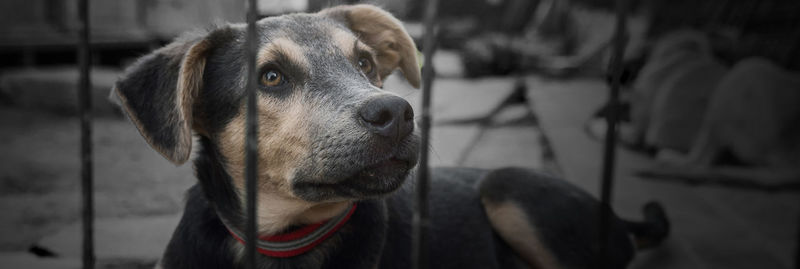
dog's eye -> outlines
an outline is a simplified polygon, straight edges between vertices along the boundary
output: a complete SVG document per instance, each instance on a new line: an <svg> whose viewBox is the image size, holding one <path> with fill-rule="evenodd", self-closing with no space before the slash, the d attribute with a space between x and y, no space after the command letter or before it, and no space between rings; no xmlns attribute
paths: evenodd
<svg viewBox="0 0 800 269"><path fill-rule="evenodd" d="M279 84L280 86L283 81L283 76L279 71L273 70L267 70L261 77L261 83L266 86L271 87L278 86Z"/></svg>
<svg viewBox="0 0 800 269"><path fill-rule="evenodd" d="M366 74L368 74L372 72L373 66L370 60L364 57L361 57L358 61L358 67Z"/></svg>

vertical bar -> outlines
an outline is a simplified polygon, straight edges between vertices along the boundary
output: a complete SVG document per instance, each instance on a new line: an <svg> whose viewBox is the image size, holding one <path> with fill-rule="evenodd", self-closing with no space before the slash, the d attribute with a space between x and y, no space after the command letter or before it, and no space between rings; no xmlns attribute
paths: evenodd
<svg viewBox="0 0 800 269"><path fill-rule="evenodd" d="M797 219L797 228L796 235L795 250L794 265L795 269L800 269L800 212L798 212Z"/></svg>
<svg viewBox="0 0 800 269"><path fill-rule="evenodd" d="M258 160L257 155L257 112L256 87L257 83L256 64L256 32L255 23L257 15L257 5L255 0L247 0L247 18L246 41L247 85L247 94L246 143L245 147L246 155L246 222L245 240L246 244L245 260L246 268L256 269L256 259L257 223L256 219L257 195L256 189L257 183L257 164Z"/></svg>
<svg viewBox="0 0 800 269"><path fill-rule="evenodd" d="M438 4L438 0L429 0L426 8L425 19L426 29L424 39L424 56L423 77L422 100L421 133L420 156L417 174L416 195L416 200L412 222L413 222L412 239L412 266L416 269L420 269L427 268L428 258L427 231L430 225L428 209L429 175L429 155L428 146L430 137L431 115L430 109L432 85L434 73L433 60L436 45L435 28L435 17Z"/></svg>
<svg viewBox="0 0 800 269"><path fill-rule="evenodd" d="M626 0L616 0L616 25L614 41L614 49L610 63L609 70L611 74L610 81L610 93L608 101L607 127L605 138L602 168L601 188L600 197L601 202L599 211L600 215L598 226L599 236L599 246L598 252L599 268L608 268L608 252L607 248L609 240L609 231L611 215L611 206L613 182L615 163L617 132L617 125L619 109L619 93L621 84L622 68L622 63L627 40L626 14L627 6Z"/></svg>
<svg viewBox="0 0 800 269"><path fill-rule="evenodd" d="M95 265L93 223L94 215L93 200L93 176L92 153L91 102L90 91L91 87L90 76L91 55L89 39L89 5L88 0L79 0L78 7L80 24L79 35L79 46L78 50L80 71L78 97L79 103L78 109L80 120L80 141L81 179L82 201L82 224L83 228L82 255L83 269L93 269Z"/></svg>

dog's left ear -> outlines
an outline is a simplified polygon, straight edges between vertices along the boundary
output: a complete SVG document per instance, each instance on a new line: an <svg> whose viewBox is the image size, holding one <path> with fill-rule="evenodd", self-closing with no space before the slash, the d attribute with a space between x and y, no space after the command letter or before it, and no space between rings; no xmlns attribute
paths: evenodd
<svg viewBox="0 0 800 269"><path fill-rule="evenodd" d="M359 5L351 5L339 6L322 10L320 13L343 23L360 37L362 41L377 51L378 70L382 79L389 75L393 70L399 67L410 84L416 88L420 87L421 76L417 59L417 49L412 39L405 30L400 21L389 13L373 5L361 4Z"/></svg>

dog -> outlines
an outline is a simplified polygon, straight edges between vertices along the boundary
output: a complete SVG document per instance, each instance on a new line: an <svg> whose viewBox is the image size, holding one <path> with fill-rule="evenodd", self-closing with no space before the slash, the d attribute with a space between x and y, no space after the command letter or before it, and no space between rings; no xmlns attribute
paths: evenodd
<svg viewBox="0 0 800 269"><path fill-rule="evenodd" d="M796 168L800 160L800 120L800 80L798 74L788 71L764 58L753 57L741 60L714 85L713 94L709 99L705 113L697 117L703 122L687 154L669 153L659 155L662 164L642 172L644 176L660 178L672 178L704 183L716 183L734 186L772 190L800 189L800 169Z"/></svg>
<svg viewBox="0 0 800 269"><path fill-rule="evenodd" d="M684 152L688 151L702 124L703 118L698 116L705 114L709 99L722 76L727 72L727 68L713 58L710 42L704 33L693 30L678 30L665 35L656 41L646 63L633 84L631 108L632 131L627 140L639 144L666 150Z"/></svg>
<svg viewBox="0 0 800 269"><path fill-rule="evenodd" d="M411 106L403 98L382 90L384 79L398 68L411 86L419 87L420 77L416 46L396 17L372 5L354 5L329 8L313 14L292 14L266 18L257 22L259 83L258 88L258 212L258 268L411 268L411 225L415 168L420 147ZM111 93L150 146L178 166L190 159L194 134L200 146L193 161L198 183L187 191L185 211L157 268L243 268L244 239L245 99L245 25L231 24L184 36L132 63L116 83ZM594 268L599 240L597 225L602 206L590 195L560 179L519 168L484 170L464 168L442 168L432 170L429 241L430 268ZM609 268L624 268L633 257L635 248L658 244L668 233L668 223L662 208L654 203L645 207L645 221L626 222L612 215L607 244Z"/></svg>
<svg viewBox="0 0 800 269"><path fill-rule="evenodd" d="M651 86L656 87L650 110L650 119L645 137L645 143L663 150L673 150L681 152L687 152L703 123L703 118L697 115L704 115L709 102L716 86L727 72L729 68L717 60L711 55L707 40L700 33L679 31L664 38L667 42L672 41L674 48L670 48L666 43L660 53L654 53L655 72L648 73L661 78L652 78ZM647 65L643 68L648 69L652 66ZM685 37L684 43L679 42Z"/></svg>

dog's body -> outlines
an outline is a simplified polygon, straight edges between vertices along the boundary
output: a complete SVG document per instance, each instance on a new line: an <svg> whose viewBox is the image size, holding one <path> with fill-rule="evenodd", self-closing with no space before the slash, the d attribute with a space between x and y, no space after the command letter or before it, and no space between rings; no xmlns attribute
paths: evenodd
<svg viewBox="0 0 800 269"><path fill-rule="evenodd" d="M646 145L658 148L686 152L691 146L704 119L697 116L705 114L709 99L718 82L727 71L726 67L713 58L709 42L703 33L689 30L681 30L666 35L657 41L633 86L632 116L635 140L642 140Z"/></svg>
<svg viewBox="0 0 800 269"><path fill-rule="evenodd" d="M704 116L704 127L689 156L700 165L712 165L717 157L727 151L743 163L766 168L782 170L796 168L800 160L800 95L800 73L791 72L766 59L760 58L748 58L738 62L720 82L709 104L708 112Z"/></svg>
<svg viewBox="0 0 800 269"><path fill-rule="evenodd" d="M430 203L431 222L428 241L431 268L529 268L528 262L536 264L530 268L593 268L596 262L595 251L589 243L596 241L597 202L585 193L561 180L521 169L507 169L492 171L464 168L439 168L433 170ZM341 230L313 250L298 257L277 259L261 256L258 263L264 268L411 268L413 179L409 179L405 185L386 198L359 201L357 210ZM185 213L161 263L164 268L220 268L239 263L242 245L231 236L217 216L206 197L202 181L215 179L201 177L201 183L189 191ZM493 202L495 212L502 214L502 206L547 217L537 218L522 216L521 220L508 216L496 216L514 226L514 221L522 221L510 235L525 241L517 243L537 248L535 257L520 257L492 227L493 223L487 215L484 206ZM633 247L626 224L614 217L609 245L609 268L623 268L633 257ZM502 174L515 176L510 179Z"/></svg>
<svg viewBox="0 0 800 269"><path fill-rule="evenodd" d="M257 60L259 74L258 95L258 229L258 268L411 268L411 232L413 179L419 146L410 105L401 98L381 90L383 78L399 68L411 85L419 87L420 77L415 46L396 18L374 6L358 5L327 9L315 14L292 14L258 21L259 46ZM175 164L183 164L190 156L193 131L199 137L200 149L194 162L199 183L189 191L184 215L159 266L166 268L229 268L242 266L244 214L244 84L244 26L231 25L183 38L144 57L129 68L113 89L122 107L151 146ZM455 168L434 170L431 188L430 228L427 242L432 268L592 268L596 260L599 234L596 229L602 206L590 196L568 183L527 170L510 168L491 171ZM667 235L667 222L659 206L647 208L645 223L624 222L612 216L608 246L609 268L623 268L633 256L634 244L641 248L658 242Z"/></svg>

